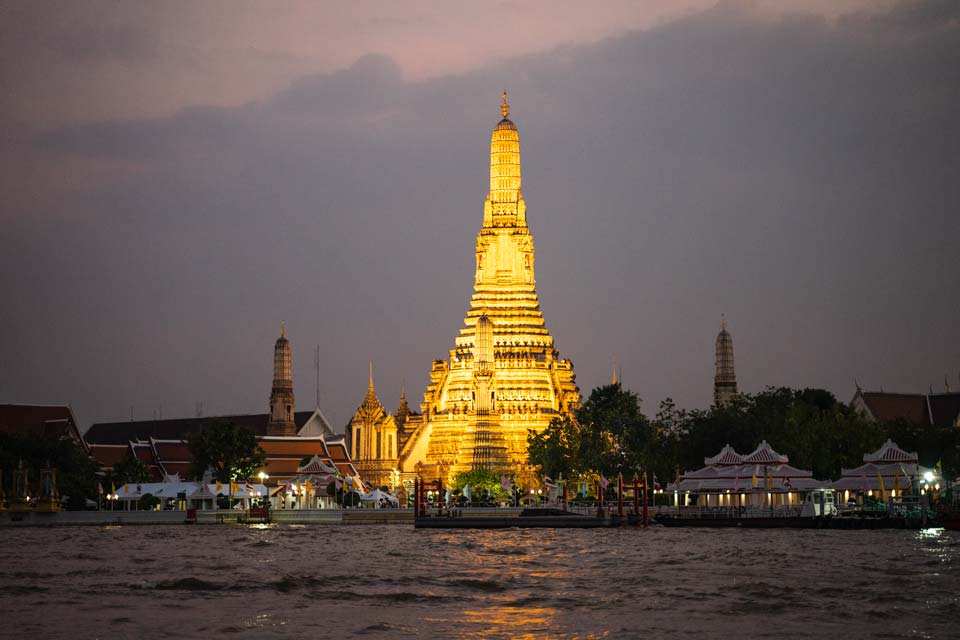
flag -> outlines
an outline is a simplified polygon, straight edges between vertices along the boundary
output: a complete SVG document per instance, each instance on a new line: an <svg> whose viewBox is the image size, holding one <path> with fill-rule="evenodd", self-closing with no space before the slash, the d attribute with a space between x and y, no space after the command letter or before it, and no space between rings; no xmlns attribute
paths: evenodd
<svg viewBox="0 0 960 640"><path fill-rule="evenodd" d="M790 478L784 477L782 482L783 486L789 489L792 489L793 487L789 479Z"/></svg>
<svg viewBox="0 0 960 640"><path fill-rule="evenodd" d="M884 483L883 484L883 479L879 472L878 471L877 478L878 476L879 488L880 492L883 493L885 492Z"/></svg>
<svg viewBox="0 0 960 640"><path fill-rule="evenodd" d="M112 482L111 487L111 493L114 494L116 493L116 488L115 483Z"/></svg>
<svg viewBox="0 0 960 640"><path fill-rule="evenodd" d="M216 483L215 487L217 492L219 493L222 489L223 486L221 482L218 480Z"/></svg>
<svg viewBox="0 0 960 640"><path fill-rule="evenodd" d="M513 488L512 484L508 476L502 474L501 479L501 488L508 492L512 492Z"/></svg>
<svg viewBox="0 0 960 640"><path fill-rule="evenodd" d="M335 488L337 490L341 490L343 486L343 482L341 478L337 476L334 480Z"/></svg>
<svg viewBox="0 0 960 640"><path fill-rule="evenodd" d="M124 484L124 493L127 494L129 493L129 486L128 484Z"/></svg>
<svg viewBox="0 0 960 640"><path fill-rule="evenodd" d="M247 492L252 494L254 489L253 484L248 481L245 485L245 489Z"/></svg>
<svg viewBox="0 0 960 640"><path fill-rule="evenodd" d="M98 491L99 495L103 495L104 494L104 490L103 486L101 482L98 482Z"/></svg>
<svg viewBox="0 0 960 640"><path fill-rule="evenodd" d="M609 481L601 472L600 477L600 482L602 489L606 489L609 484Z"/></svg>
<svg viewBox="0 0 960 640"><path fill-rule="evenodd" d="M313 484L309 481L307 481L304 486L305 486L307 492L309 493L313 493L314 489Z"/></svg>
<svg viewBox="0 0 960 640"><path fill-rule="evenodd" d="M138 494L142 493L142 485L138 484L136 490L137 494Z"/></svg>
<svg viewBox="0 0 960 640"><path fill-rule="evenodd" d="M239 488L237 483L232 481L230 483L230 493L232 494L237 493Z"/></svg>
<svg viewBox="0 0 960 640"><path fill-rule="evenodd" d="M752 488L755 488L754 489L758 487L758 479L756 473L756 469L754 468L752 476Z"/></svg>

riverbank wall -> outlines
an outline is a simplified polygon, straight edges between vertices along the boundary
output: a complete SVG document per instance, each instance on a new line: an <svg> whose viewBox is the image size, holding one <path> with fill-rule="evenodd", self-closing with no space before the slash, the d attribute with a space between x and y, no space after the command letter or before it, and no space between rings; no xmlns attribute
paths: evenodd
<svg viewBox="0 0 960 640"><path fill-rule="evenodd" d="M187 525L185 511L61 511L49 513L32 512L16 513L0 512L0 527L32 527L138 525ZM332 509L302 509L270 511L271 523L283 525L342 525L393 524L414 525L413 509ZM252 523L245 512L226 510L197 511L196 525L241 524Z"/></svg>

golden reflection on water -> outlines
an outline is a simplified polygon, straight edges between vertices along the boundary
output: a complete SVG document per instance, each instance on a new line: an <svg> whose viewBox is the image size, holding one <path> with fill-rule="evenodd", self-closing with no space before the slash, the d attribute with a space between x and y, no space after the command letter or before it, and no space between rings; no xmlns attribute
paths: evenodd
<svg viewBox="0 0 960 640"><path fill-rule="evenodd" d="M580 636L561 631L557 618L558 610L552 607L514 606L499 606L495 605L477 609L467 609L462 612L465 630L461 637L470 638L509 637L513 639L527 640L535 638L553 637L576 638L603 638L608 636L607 632Z"/></svg>

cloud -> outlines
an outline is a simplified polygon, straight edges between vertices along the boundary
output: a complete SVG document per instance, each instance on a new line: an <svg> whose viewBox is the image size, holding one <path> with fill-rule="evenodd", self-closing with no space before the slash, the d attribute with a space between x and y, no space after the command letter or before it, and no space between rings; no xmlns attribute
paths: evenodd
<svg viewBox="0 0 960 640"><path fill-rule="evenodd" d="M755 390L767 384L827 386L843 398L856 374L864 384L913 390L935 381L960 358L952 292L960 289L955 263L960 197L960 70L960 29L956 4L931 1L899 6L880 17L864 14L835 21L799 16L769 18L727 4L662 26L585 46L565 46L463 74L411 81L387 55L366 55L342 71L311 75L270 96L233 108L196 106L167 118L116 120L50 130L29 140L36 152L123 168L78 194L75 180L44 212L25 208L9 214L0 246L0 286L16 304L0 314L7 331L0 341L6 362L0 386L15 397L40 388L49 399L74 402L90 418L124 417L132 405L185 415L201 399L210 412L263 411L275 333L282 318L291 336L298 398L313 398L309 351L317 343L322 351L321 397L327 414L342 425L363 396L367 361L373 357L382 402L395 403L401 378L411 392L425 381L430 361L449 349L469 300L475 236L487 187L487 147L503 86L509 90L523 145L524 189L537 248L537 278L546 321L563 355L573 357L583 391L607 379L610 353L616 353L627 385L652 402L670 394L685 406L703 406L711 396L713 338L722 312L730 319L742 389Z"/></svg>

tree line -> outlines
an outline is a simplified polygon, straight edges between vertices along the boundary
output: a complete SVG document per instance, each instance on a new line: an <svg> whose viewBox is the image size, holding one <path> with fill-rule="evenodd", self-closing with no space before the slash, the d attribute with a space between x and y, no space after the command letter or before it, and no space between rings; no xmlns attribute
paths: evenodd
<svg viewBox="0 0 960 640"><path fill-rule="evenodd" d="M769 388L757 394L739 394L730 403L703 410L682 410L669 398L663 401L652 418L645 415L639 395L616 384L598 387L572 416L556 417L545 431L528 433L529 461L545 476L571 478L599 475L632 477L634 473L655 475L662 486L676 478L678 471L702 468L705 457L717 454L727 443L743 454L752 451L764 439L778 452L788 455L791 465L812 471L817 479L837 479L843 469L861 465L864 454L879 449L888 437L905 450L918 452L922 466L932 466L940 461L947 478L960 473L960 429L949 427L918 427L902 421L884 423L872 421L824 389Z"/></svg>

